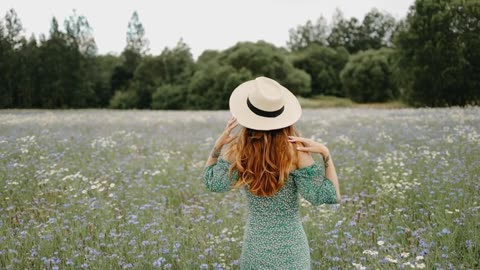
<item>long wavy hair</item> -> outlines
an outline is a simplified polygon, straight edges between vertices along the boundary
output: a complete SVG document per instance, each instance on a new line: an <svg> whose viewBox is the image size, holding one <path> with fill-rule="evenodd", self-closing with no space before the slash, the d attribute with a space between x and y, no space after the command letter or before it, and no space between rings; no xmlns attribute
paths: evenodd
<svg viewBox="0 0 480 270"><path fill-rule="evenodd" d="M252 194L259 196L272 196L285 184L290 170L298 164L298 157L296 151L293 146L288 140L288 136L299 136L293 125L282 129L267 131L262 131L245 128L242 129L237 139L229 147L226 154L234 160L229 170L230 175L234 170L238 170L238 179L234 186L235 187L247 186Z"/></svg>

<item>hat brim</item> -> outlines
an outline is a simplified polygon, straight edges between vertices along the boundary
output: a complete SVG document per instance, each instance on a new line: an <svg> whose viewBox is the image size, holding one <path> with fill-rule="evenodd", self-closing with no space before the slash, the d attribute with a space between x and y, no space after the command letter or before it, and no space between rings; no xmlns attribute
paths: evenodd
<svg viewBox="0 0 480 270"><path fill-rule="evenodd" d="M265 131L279 129L290 126L297 122L300 118L302 113L301 107L296 97L286 88L280 85L284 96L284 109L282 113L275 117L266 117L258 115L251 111L247 104L247 100L250 90L254 88L254 81L247 81L235 88L230 97L229 102L230 113L235 117L240 125L255 130L263 130Z"/></svg>

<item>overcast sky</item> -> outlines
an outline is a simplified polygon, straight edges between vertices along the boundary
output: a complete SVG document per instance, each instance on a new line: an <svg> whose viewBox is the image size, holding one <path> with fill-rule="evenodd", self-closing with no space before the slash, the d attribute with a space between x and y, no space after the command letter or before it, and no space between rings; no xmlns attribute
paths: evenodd
<svg viewBox="0 0 480 270"><path fill-rule="evenodd" d="M29 37L32 32L37 35L41 33L47 34L50 28L51 17L56 16L63 27L63 20L73 13L73 9L77 9L77 14L86 16L93 30L100 55L109 52L119 53L125 48L127 24L134 10L138 12L150 43L150 53L157 54L166 46L173 47L181 37L189 45L195 58L206 49L225 49L240 41L251 41L264 40L279 46L286 46L289 29L305 23L309 19L314 21L322 15L330 22L336 7L341 9L346 17L356 17L360 19L374 7L382 11L388 12L398 19L406 16L409 7L415 0L339 0L333 1L319 0L166 0L148 1L144 0L130 1L81 0L83 1L59 0L28 1L24 0L0 0L1 17L9 8L15 8Z"/></svg>

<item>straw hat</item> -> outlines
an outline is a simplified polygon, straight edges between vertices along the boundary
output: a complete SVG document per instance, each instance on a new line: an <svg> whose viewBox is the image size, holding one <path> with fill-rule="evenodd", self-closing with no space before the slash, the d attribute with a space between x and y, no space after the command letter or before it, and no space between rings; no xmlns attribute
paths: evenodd
<svg viewBox="0 0 480 270"><path fill-rule="evenodd" d="M239 124L245 127L256 130L271 130L280 129L291 125L298 121L301 115L302 111L301 107L296 97L286 88L274 80L266 77L258 77L258 78L244 82L234 89L230 97L229 104L231 113L237 120Z"/></svg>

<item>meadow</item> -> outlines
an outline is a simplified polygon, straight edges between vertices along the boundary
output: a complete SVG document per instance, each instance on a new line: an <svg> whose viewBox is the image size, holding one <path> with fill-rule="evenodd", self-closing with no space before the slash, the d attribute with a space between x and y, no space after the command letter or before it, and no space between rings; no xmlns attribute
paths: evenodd
<svg viewBox="0 0 480 270"><path fill-rule="evenodd" d="M210 193L204 187L201 176L206 159L218 134L222 131L230 113L224 111L184 111L42 110L2 110L0 114L0 269L238 269L247 206L244 191L234 190L224 193ZM342 204L315 207L302 200L301 213L311 249L312 264L318 269L480 269L480 107L441 109L380 109L354 108L306 110L297 126L302 135L326 143L337 168L342 194Z"/></svg>

